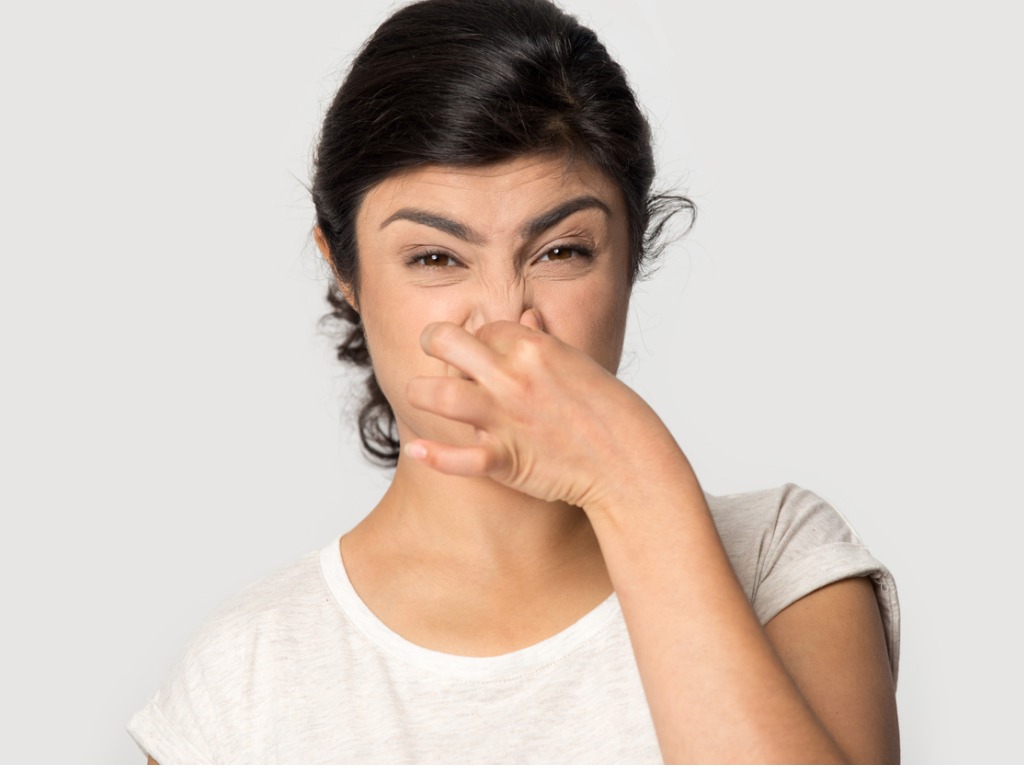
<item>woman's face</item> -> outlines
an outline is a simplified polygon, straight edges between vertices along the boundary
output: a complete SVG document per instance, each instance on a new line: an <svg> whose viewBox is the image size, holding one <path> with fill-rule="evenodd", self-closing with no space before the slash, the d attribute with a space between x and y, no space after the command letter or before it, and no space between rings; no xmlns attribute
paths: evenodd
<svg viewBox="0 0 1024 768"><path fill-rule="evenodd" d="M621 193L611 180L591 166L550 155L534 155L483 167L427 166L392 176L370 190L357 214L356 229L359 258L359 296L348 296L360 313L376 377L395 414L402 443L419 436L461 445L472 442L473 428L411 408L405 398L406 384L412 376L458 376L461 372L421 351L419 337L426 324L440 320L457 324L472 332L486 323L502 320L517 322L530 307L540 315L544 331L585 352L611 372L617 371L623 342L630 291L627 215Z"/></svg>

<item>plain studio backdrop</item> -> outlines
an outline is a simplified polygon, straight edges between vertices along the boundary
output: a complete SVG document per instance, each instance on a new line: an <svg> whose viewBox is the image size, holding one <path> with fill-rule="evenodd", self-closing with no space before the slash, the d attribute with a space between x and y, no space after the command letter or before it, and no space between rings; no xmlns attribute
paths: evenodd
<svg viewBox="0 0 1024 768"><path fill-rule="evenodd" d="M190 635L223 599L352 527L376 503L389 478L361 458L347 405L350 380L318 327L327 280L309 236L314 214L304 187L318 122L354 52L394 4L336 1L280 4L5 3L0 9L0 313L1 587L0 762L140 762L123 724L154 690ZM721 495L795 482L832 501L896 575L903 611L900 711L906 762L1019 762L1022 675L1018 549L1021 536L1022 312L1024 177L1020 6L1009 3L711 3L566 0L565 5L593 26L625 67L655 127L664 184L686 189L701 209L695 228L636 291L621 376L663 414L709 492Z"/></svg>

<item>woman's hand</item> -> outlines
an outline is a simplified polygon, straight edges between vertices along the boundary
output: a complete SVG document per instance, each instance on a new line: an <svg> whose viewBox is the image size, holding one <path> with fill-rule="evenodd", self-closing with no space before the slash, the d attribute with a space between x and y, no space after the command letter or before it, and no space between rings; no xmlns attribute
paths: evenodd
<svg viewBox="0 0 1024 768"><path fill-rule="evenodd" d="M587 509L636 476L630 472L645 467L645 455L679 450L664 424L641 398L591 357L544 332L534 309L525 311L519 324L501 320L481 327L475 335L452 323L432 323L423 330L420 343L426 353L453 366L467 377L417 377L408 382L407 397L412 406L475 427L476 445L454 446L423 439L413 440L404 447L407 454L446 474L488 477L531 496L551 501L562 501Z"/></svg>
<svg viewBox="0 0 1024 768"><path fill-rule="evenodd" d="M406 453L447 474L486 476L537 498L564 501L586 509L623 612L665 763L730 762L832 763L899 759L893 690L881 623L869 583L836 583L803 599L773 619L770 639L762 628L724 550L701 488L686 458L657 415L636 394L588 355L543 332L534 313L526 312L520 323L498 322L484 326L474 335L451 323L434 323L422 331L421 344L426 353L448 363L467 377L418 377L409 382L407 396L412 406L475 427L475 445L457 447L417 438L405 446Z"/></svg>

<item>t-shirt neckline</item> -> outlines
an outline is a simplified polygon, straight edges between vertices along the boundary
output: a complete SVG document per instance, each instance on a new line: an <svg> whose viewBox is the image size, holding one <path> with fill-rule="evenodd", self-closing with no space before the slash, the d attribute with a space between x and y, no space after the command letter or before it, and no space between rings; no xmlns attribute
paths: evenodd
<svg viewBox="0 0 1024 768"><path fill-rule="evenodd" d="M581 648L621 613L615 592L571 625L556 634L528 647L497 656L481 657L461 656L425 648L415 644L392 630L375 615L358 595L350 581L341 557L339 536L320 551L321 572L330 591L345 616L366 639L392 657L410 665L447 677L478 681L493 681L520 677L552 664Z"/></svg>

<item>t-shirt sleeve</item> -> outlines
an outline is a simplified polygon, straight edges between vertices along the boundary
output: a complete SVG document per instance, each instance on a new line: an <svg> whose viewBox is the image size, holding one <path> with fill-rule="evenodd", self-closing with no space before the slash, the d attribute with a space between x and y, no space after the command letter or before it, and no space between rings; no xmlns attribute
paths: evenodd
<svg viewBox="0 0 1024 768"><path fill-rule="evenodd" d="M212 764L216 762L211 734L207 733L203 723L213 722L213 709L205 687L203 670L191 647L179 660L156 695L132 717L127 726L129 733L141 749L160 764Z"/></svg>
<svg viewBox="0 0 1024 768"><path fill-rule="evenodd" d="M292 678L292 660L303 657L304 640L313 632L330 632L328 619L335 616L319 571L318 551L254 584L227 601L198 629L152 699L128 721L128 732L143 751L161 764L275 763L275 724L281 691L305 684Z"/></svg>
<svg viewBox="0 0 1024 768"><path fill-rule="evenodd" d="M847 578L866 577L872 581L881 616L894 680L898 673L900 617L895 581L889 570L871 554L847 521L831 504L812 492L791 484L771 491L727 497L711 497L719 509L716 523L741 582L747 591L756 614L763 625L788 606L819 588Z"/></svg>

